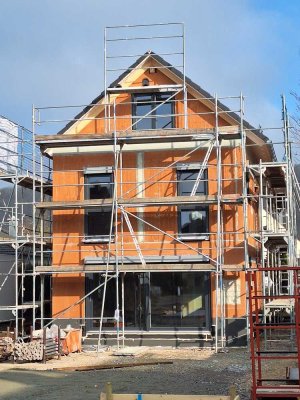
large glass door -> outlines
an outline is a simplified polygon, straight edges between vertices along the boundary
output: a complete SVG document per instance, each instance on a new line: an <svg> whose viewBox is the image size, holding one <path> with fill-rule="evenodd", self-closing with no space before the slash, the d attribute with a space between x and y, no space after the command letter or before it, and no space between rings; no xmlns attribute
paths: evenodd
<svg viewBox="0 0 300 400"><path fill-rule="evenodd" d="M124 322L126 330L177 329L210 329L210 302L209 298L210 288L210 279L208 273L200 272L152 272L150 273L131 273L121 274L119 280L119 308L122 309L122 284L124 288ZM103 293L103 286L86 299L87 329L99 328ZM107 285L103 325L103 329L116 329L116 323L114 318L116 307L116 282L113 278ZM105 280L98 274L88 274L86 280L86 291L90 291Z"/></svg>
<svg viewBox="0 0 300 400"><path fill-rule="evenodd" d="M151 279L150 283L151 291L151 328L202 328L209 329L209 319L210 314L209 305L209 274L201 272L164 272L162 273L151 273Z"/></svg>
<svg viewBox="0 0 300 400"><path fill-rule="evenodd" d="M126 328L130 329L146 330L149 311L149 283L148 274L144 273L126 273L124 280L124 322Z"/></svg>
<svg viewBox="0 0 300 400"><path fill-rule="evenodd" d="M103 285L86 298L85 303L86 319L86 329L91 330L94 328L99 328L100 322L102 301L103 297ZM111 279L107 284L106 298L104 311L104 315L103 328L114 327L114 321L112 318L114 317L116 300L115 281ZM86 275L86 293L88 293L104 282L104 277L99 274L93 273Z"/></svg>
<svg viewBox="0 0 300 400"><path fill-rule="evenodd" d="M147 329L147 321L149 318L149 278L149 274L143 273L128 273L120 275L118 284L119 288L119 308L122 309L122 285L124 285L124 316L125 328L143 330ZM101 309L104 287L102 286L86 299L86 305L87 329L98 328L100 323ZM114 319L116 307L116 282L113 278L107 284L103 323L103 329L114 329L116 326L116 320ZM86 281L86 292L91 291L104 281L104 277L99 274L87 274ZM122 316L119 317L122 321Z"/></svg>

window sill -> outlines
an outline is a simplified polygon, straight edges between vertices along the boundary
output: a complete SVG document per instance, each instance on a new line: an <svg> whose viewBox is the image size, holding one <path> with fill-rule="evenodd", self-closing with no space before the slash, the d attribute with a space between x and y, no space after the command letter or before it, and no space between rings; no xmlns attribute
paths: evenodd
<svg viewBox="0 0 300 400"><path fill-rule="evenodd" d="M109 236L98 236L96 237L87 237L82 240L82 243L86 244L101 243L110 243ZM111 242L114 242L115 240L114 236L111 237Z"/></svg>
<svg viewBox="0 0 300 400"><path fill-rule="evenodd" d="M183 235L177 235L177 239L184 242L185 241L208 241L209 239L209 235L208 235L202 234L204 235L187 235L181 236Z"/></svg>

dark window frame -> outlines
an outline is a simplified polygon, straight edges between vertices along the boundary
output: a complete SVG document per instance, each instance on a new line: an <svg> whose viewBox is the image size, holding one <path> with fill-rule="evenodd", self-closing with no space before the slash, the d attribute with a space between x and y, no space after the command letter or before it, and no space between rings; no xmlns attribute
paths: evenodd
<svg viewBox="0 0 300 400"><path fill-rule="evenodd" d="M184 181L188 182L192 182L195 183L195 181L186 179L187 180L183 179L182 178L181 174L186 173L195 173L197 178L200 168L192 167L194 168L188 168L184 169L184 168L177 169L177 190L178 196L182 196L186 195L189 196L191 192L187 192L187 194L183 194L181 193L185 192L180 186ZM207 195L208 191L208 175L207 168L205 168L199 185L196 191L196 195ZM201 183L203 186L203 190L201 190ZM191 190L193 188L193 184L192 183L192 187Z"/></svg>
<svg viewBox="0 0 300 400"><path fill-rule="evenodd" d="M88 231L89 229L89 214L94 213L109 213L109 220L111 219L112 207L110 206L102 206L96 209L94 208L86 208L84 215L84 238L83 243L100 242L109 242L109 233L90 234ZM103 182L104 185L110 185L110 191L109 196L99 196L99 199L104 198L113 198L114 176L113 172L100 171L98 172L86 172L84 175L84 196L85 200L91 199L90 192L91 186L87 180L91 177L109 177L109 183ZM113 226L111 238L112 242L114 239L114 224Z"/></svg>
<svg viewBox="0 0 300 400"><path fill-rule="evenodd" d="M208 232L209 234L209 205L200 204L198 205L185 205L177 207L177 216L178 236L180 240L185 241L190 241L209 240ZM188 233L182 232L183 228L182 219L182 213L187 211L203 211L206 213L205 224L205 228L204 232L192 232ZM190 195L190 192L185 193L185 191L181 186L184 181L181 175L184 173L188 173L195 174L195 180L197 176L200 168L192 167L182 168L177 169L177 196L183 196ZM204 170L202 178L203 182L203 189L199 184L195 195L207 195L208 191L208 177L207 168ZM190 182L194 181L186 179L186 181ZM191 189L191 191L193 187L193 183Z"/></svg>
<svg viewBox="0 0 300 400"><path fill-rule="evenodd" d="M132 94L132 130L144 130L167 129L171 129L175 128L175 105L173 99L163 104L170 104L171 108L171 112L165 115L166 117L162 116L157 118L154 118L158 115L162 115L160 113L160 106L152 113L147 117L145 117L146 120L151 122L151 128L139 128L138 125L145 118L141 119L143 116L137 116L137 108L138 104L150 104L152 109L158 106L159 102L160 102L159 97L167 97L161 100L161 104L162 103L173 94L171 93L152 92L154 93L138 93ZM166 118L170 116L171 122L171 126L167 127L159 128L157 126L157 122L159 118ZM152 99L143 101L138 101L138 99L148 95Z"/></svg>

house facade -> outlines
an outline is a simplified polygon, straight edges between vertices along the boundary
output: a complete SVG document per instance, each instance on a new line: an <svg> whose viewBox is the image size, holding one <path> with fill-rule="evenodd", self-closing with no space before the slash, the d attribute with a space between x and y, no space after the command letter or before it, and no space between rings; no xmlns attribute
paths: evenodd
<svg viewBox="0 0 300 400"><path fill-rule="evenodd" d="M83 326L88 334L101 329L103 339L110 341L118 336L130 338L131 343L146 343L147 337L162 343L164 339L181 343L202 344L216 335L227 342L234 342L246 335L247 315L245 269L256 265L260 257L260 246L251 233L259 230L257 191L258 185L256 176L247 172L247 165L274 161L274 155L263 134L244 121L241 98L236 98L237 109L231 110L224 105L222 100L212 96L187 78L183 86L183 76L160 57L152 53L147 53L139 59L108 88L56 135L36 137L43 152L53 159L53 202L45 204L41 203L37 207L53 210L53 246L51 267L40 266L37 270L52 273L52 315L66 323Z"/></svg>

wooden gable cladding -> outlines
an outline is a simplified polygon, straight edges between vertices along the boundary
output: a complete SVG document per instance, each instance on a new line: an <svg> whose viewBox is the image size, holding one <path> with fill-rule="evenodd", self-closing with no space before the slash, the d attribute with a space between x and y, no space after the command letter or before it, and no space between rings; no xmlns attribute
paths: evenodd
<svg viewBox="0 0 300 400"><path fill-rule="evenodd" d="M131 130L132 120L132 95L129 93L110 94L106 102L112 104L106 108L106 113L104 110L105 99L101 99L98 104L92 105L90 109L82 119L74 124L65 134L100 134L105 131L105 127L110 131L114 130L114 100L116 107L116 130L119 131ZM121 82L122 87L142 87L142 83L144 79L149 79L149 86L172 85L183 82L173 74L171 79L170 72L166 69L157 69L155 73L150 74L148 68L158 66L157 61L150 57L143 65L142 67L130 72ZM194 91L192 92L188 87L188 105L187 110L188 116L189 128L206 129L211 128L215 126L215 121L214 106L212 101L204 100L198 100L201 96ZM174 97L175 103L175 126L178 128L184 128L184 110L183 95L181 91ZM224 118L219 117L218 126L230 126L233 122L228 122L228 118L224 113Z"/></svg>

